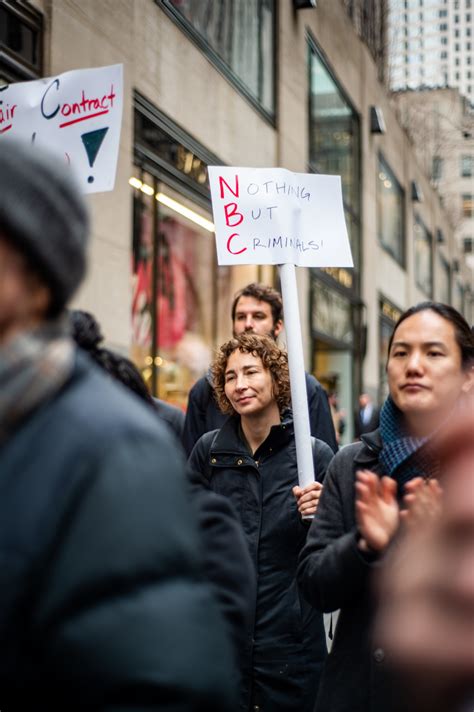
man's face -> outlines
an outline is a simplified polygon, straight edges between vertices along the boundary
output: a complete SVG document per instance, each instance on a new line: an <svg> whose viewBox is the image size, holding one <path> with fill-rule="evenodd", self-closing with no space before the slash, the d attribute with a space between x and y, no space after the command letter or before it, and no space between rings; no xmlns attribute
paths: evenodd
<svg viewBox="0 0 474 712"><path fill-rule="evenodd" d="M48 307L49 301L48 290L30 270L22 254L0 237L0 344L5 342L14 333L33 326L41 321Z"/></svg>
<svg viewBox="0 0 474 712"><path fill-rule="evenodd" d="M274 323L271 307L267 302L258 300L250 296L241 296L238 301L236 307L233 325L233 333L234 337L245 332L268 336L276 338L283 328L281 319Z"/></svg>

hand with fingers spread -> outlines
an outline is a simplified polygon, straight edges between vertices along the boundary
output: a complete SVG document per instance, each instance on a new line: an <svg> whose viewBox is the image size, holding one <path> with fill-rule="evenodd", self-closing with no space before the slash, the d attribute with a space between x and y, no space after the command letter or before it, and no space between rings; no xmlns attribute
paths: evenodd
<svg viewBox="0 0 474 712"><path fill-rule="evenodd" d="M403 500L405 507L400 514L401 518L409 528L414 527L429 520L433 520L439 516L441 512L443 491L436 479L426 480L420 477L416 477L405 485L405 493Z"/></svg>
<svg viewBox="0 0 474 712"><path fill-rule="evenodd" d="M306 516L315 515L323 487L320 482L313 482L304 488L297 486L293 487L292 491L297 502L298 510L302 516Z"/></svg>
<svg viewBox="0 0 474 712"><path fill-rule="evenodd" d="M361 550L366 551L382 552L390 542L398 528L399 524L400 514L396 496L397 484L392 478L379 476L367 470L361 470L356 473L356 520L361 538L358 545Z"/></svg>

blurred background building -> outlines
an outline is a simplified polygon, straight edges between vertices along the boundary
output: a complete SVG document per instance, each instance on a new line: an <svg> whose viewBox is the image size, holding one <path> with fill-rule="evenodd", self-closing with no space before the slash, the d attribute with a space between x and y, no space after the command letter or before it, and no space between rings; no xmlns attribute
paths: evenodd
<svg viewBox="0 0 474 712"><path fill-rule="evenodd" d="M474 4L472 0L389 0L389 33L387 54L389 63L389 78L391 90L450 87L459 89L460 94L474 104Z"/></svg>
<svg viewBox="0 0 474 712"><path fill-rule="evenodd" d="M299 172L312 171L342 175L345 214L355 263L354 269L298 270L300 307L307 366L327 388L339 393L339 406L351 414L359 392L368 391L377 401L385 396L385 347L398 314L411 304L430 297L455 304L472 321L473 299L472 273L463 253L471 227L460 228L452 218L453 200L447 171L445 194L433 177L433 160L423 156L404 117L409 109L389 92L388 4L381 0L317 0L251 0L0 0L0 83L50 76L72 69L123 63L125 72L124 118L115 191L89 196L94 222L89 277L75 303L97 315L111 346L132 354L154 393L184 408L190 386L206 369L215 346L230 335L230 308L233 292L253 279L278 285L278 271L272 267L217 267L207 173L208 164L280 166ZM465 104L456 93L456 127L464 126ZM468 156L472 167L472 143L464 143L460 156ZM352 438L350 417L344 439Z"/></svg>

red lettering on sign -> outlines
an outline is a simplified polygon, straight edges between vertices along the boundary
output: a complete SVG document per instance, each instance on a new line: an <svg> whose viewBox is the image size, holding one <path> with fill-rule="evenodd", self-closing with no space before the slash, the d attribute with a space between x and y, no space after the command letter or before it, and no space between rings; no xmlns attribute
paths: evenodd
<svg viewBox="0 0 474 712"><path fill-rule="evenodd" d="M226 222L226 226L235 227L242 223L244 219L242 214L237 211L237 203L231 203L224 205L224 209ZM230 219L235 217L235 222L231 223Z"/></svg>
<svg viewBox="0 0 474 712"><path fill-rule="evenodd" d="M235 177L235 190L219 175L220 196L222 200L224 197L224 184L230 192L237 198L239 197L239 189L238 174Z"/></svg>
<svg viewBox="0 0 474 712"><path fill-rule="evenodd" d="M238 233L234 233L228 238L227 243L227 248L228 252L234 255L237 255L242 253L247 250L247 247L243 247L242 249L235 251L231 249L231 241L232 241L234 237L238 237L239 235Z"/></svg>

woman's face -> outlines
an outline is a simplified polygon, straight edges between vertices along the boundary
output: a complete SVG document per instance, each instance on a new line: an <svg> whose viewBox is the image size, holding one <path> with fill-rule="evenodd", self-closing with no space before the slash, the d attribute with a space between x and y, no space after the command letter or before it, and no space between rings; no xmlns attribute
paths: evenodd
<svg viewBox="0 0 474 712"><path fill-rule="evenodd" d="M387 366L388 381L390 393L396 405L405 415L409 424L417 430L431 431L449 415L461 393L469 389L472 376L469 372L463 371L461 364L461 350L456 340L455 329L452 323L431 310L425 310L411 316L401 323L395 332L389 355Z"/></svg>
<svg viewBox="0 0 474 712"><path fill-rule="evenodd" d="M252 354L243 352L237 349L228 358L225 374L225 394L235 411L242 416L261 414L267 410L273 410L276 404L273 392L273 383L270 371L264 367L261 358Z"/></svg>

